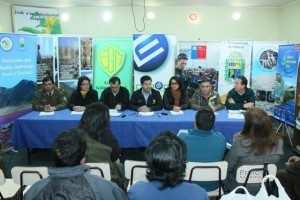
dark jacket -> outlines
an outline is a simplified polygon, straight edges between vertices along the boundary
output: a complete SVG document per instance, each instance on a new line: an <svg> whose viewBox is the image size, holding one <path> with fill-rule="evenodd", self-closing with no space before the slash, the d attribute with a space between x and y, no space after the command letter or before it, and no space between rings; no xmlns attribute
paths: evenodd
<svg viewBox="0 0 300 200"><path fill-rule="evenodd" d="M171 90L170 88L166 88L164 93L163 98L164 108L168 110L173 110L174 106L175 99L174 98L172 95ZM180 97L179 102L181 109L182 110L188 109L189 107L189 92L188 94L187 90L183 89L182 91L181 89L181 93Z"/></svg>
<svg viewBox="0 0 300 200"><path fill-rule="evenodd" d="M115 109L115 108L117 104L121 104L121 110L123 110L128 109L129 103L129 92L127 88L121 86L119 91L117 95L114 96L112 92L111 93L111 88L109 87L104 90L103 91L102 93L99 101L105 104L106 105L111 109Z"/></svg>
<svg viewBox="0 0 300 200"><path fill-rule="evenodd" d="M85 106L85 107L95 102L98 102L98 92L96 90L92 90L88 91L85 97L83 99L81 92L77 90L74 90L72 93L69 103L69 107L72 111L74 106Z"/></svg>
<svg viewBox="0 0 300 200"><path fill-rule="evenodd" d="M104 179L100 177L87 173L90 167L86 165L77 165L79 166L69 167L49 168L49 177L46 178L39 181L30 187L30 189L26 192L24 196L24 200L44 200L63 199L67 200L84 199L102 200L103 199L126 199L125 193L115 184L110 181Z"/></svg>
<svg viewBox="0 0 300 200"><path fill-rule="evenodd" d="M67 108L68 104L68 102L64 91L60 89L56 88L55 87L53 93L50 97L47 93L45 89L41 89L36 92L33 98L32 105L32 109L38 111L44 111L44 107L45 105L49 105L53 107L56 107L56 110L61 110Z"/></svg>
<svg viewBox="0 0 300 200"><path fill-rule="evenodd" d="M228 92L228 94L226 98L225 105L228 110L237 110L241 109L245 110L244 105L246 103L253 102L255 105L255 101L254 92L250 89L246 87L245 90L244 94L240 95L234 88ZM229 103L229 99L231 98L236 102L234 103Z"/></svg>
<svg viewBox="0 0 300 200"><path fill-rule="evenodd" d="M112 148L97 141L91 138L86 134L84 136L87 143L87 150L86 161L87 163L100 162L109 163L110 166L111 180L120 186L126 181L126 178L124 172L120 167L118 163L112 161L111 156L112 152Z"/></svg>
<svg viewBox="0 0 300 200"><path fill-rule="evenodd" d="M163 109L163 105L161 95L157 90L153 89L151 89L151 93L148 98L146 103L143 93L142 95L142 88L139 88L141 89L137 90L133 93L131 98L130 101L129 107L131 110L138 111L139 107L144 106L150 107L151 111L155 111Z"/></svg>

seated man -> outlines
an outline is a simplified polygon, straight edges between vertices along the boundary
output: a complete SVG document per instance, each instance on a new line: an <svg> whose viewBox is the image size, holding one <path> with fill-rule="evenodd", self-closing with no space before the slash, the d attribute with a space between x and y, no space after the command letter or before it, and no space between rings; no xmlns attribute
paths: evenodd
<svg viewBox="0 0 300 200"><path fill-rule="evenodd" d="M208 107L203 107L199 109L196 115L194 125L195 129L185 132L183 131L179 133L179 137L186 143L187 147L187 161L196 162L214 162L223 160L224 155L226 148L226 142L225 138L221 133L212 131L215 121L215 115L212 109ZM204 188L208 191L212 191L218 187L218 182L200 182L199 185Z"/></svg>
<svg viewBox="0 0 300 200"><path fill-rule="evenodd" d="M42 111L49 112L57 110L61 110L67 108L68 104L68 102L65 93L60 89L56 88L53 79L49 77L46 77L42 80L43 84L43 88L37 91L34 96L33 98L32 105L32 109L38 111Z"/></svg>
<svg viewBox="0 0 300 200"><path fill-rule="evenodd" d="M126 199L125 193L115 184L100 177L88 173L89 167L84 165L87 148L86 142L82 136L86 133L80 129L70 129L59 134L52 144L52 152L56 167L57 168L49 168L49 177L41 180L36 183L25 193L24 200L41 199L107 199Z"/></svg>
<svg viewBox="0 0 300 200"><path fill-rule="evenodd" d="M106 88L102 93L100 99L100 101L109 107L109 109L123 110L128 109L129 101L129 92L127 88L121 86L121 82L119 78L117 77L113 77L109 79L109 81L110 87Z"/></svg>
<svg viewBox="0 0 300 200"><path fill-rule="evenodd" d="M157 90L153 89L152 88L152 80L150 76L145 75L141 77L140 82L142 86L140 89L135 91L132 95L129 106L130 109L133 110L141 112L146 112L155 111L163 109L163 104L162 99L160 94Z"/></svg>
<svg viewBox="0 0 300 200"><path fill-rule="evenodd" d="M233 89L229 91L225 102L226 108L229 110L237 110L241 109L245 110L249 108L251 108L255 106L255 101L254 92L249 88L247 88L247 80L244 76L240 76L235 80L235 84Z"/></svg>
<svg viewBox="0 0 300 200"><path fill-rule="evenodd" d="M211 81L205 80L201 83L200 88L197 89L193 95L191 101L191 109L198 110L204 106L208 106L212 108L213 111L221 110L222 109L222 105L221 100L219 94L215 91L212 90L212 86L210 82Z"/></svg>
<svg viewBox="0 0 300 200"><path fill-rule="evenodd" d="M300 198L300 157L294 156L290 158L289 159L286 165L286 170L279 170L276 175L278 179L279 179L286 192L289 196L291 200L299 200Z"/></svg>

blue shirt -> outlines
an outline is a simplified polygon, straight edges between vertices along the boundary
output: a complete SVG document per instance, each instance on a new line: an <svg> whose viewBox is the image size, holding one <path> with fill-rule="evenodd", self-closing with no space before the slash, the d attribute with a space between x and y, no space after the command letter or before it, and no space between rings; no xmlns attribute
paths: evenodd
<svg viewBox="0 0 300 200"><path fill-rule="evenodd" d="M184 182L175 186L176 187L170 188L170 187L163 190L159 190L159 186L160 187L162 183L159 181L154 181L148 182L140 181L131 186L131 187L128 194L128 199L131 200L169 200L167 199L174 200L208 200L208 197L206 192L204 189L197 185L192 183L188 183Z"/></svg>
<svg viewBox="0 0 300 200"><path fill-rule="evenodd" d="M226 139L222 134L218 132L214 132L211 130L204 130L194 129L190 130L186 133L183 132L179 133L179 137L186 143L187 149L187 161L194 162L214 162L223 160L225 149L226 151ZM217 182L196 182L207 191L211 191L217 188L218 186Z"/></svg>

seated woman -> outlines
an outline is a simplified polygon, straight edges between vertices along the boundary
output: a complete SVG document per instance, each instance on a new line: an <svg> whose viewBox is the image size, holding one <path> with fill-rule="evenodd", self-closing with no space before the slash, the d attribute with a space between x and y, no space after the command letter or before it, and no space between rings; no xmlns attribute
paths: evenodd
<svg viewBox="0 0 300 200"><path fill-rule="evenodd" d="M111 131L110 132L109 123L110 121L109 110L107 106L100 102L96 102L88 106L87 107L82 116L79 127L87 132L87 135L84 136L87 142L87 153L86 162L108 162L110 166L111 174L111 180L121 186L127 181L124 174L124 171L122 170L117 162L119 162L119 157L121 154L121 149L117 141Z"/></svg>
<svg viewBox="0 0 300 200"><path fill-rule="evenodd" d="M264 110L257 108L251 108L246 112L245 117L245 121L244 125L243 130L234 137L233 143L228 153L225 158L228 163L228 170L227 179L224 181L225 187L232 190L239 185L236 181L236 172L238 167L242 165L249 165L266 164L264 163L272 164L276 164L280 158L283 153L283 142L279 134L273 131L272 122L270 118ZM260 188L261 184L248 184L247 188L251 194L256 195L256 194Z"/></svg>
<svg viewBox="0 0 300 200"><path fill-rule="evenodd" d="M141 200L139 199L148 200L180 199L189 200L193 199L204 200L209 200L205 190L196 184L184 182L183 180L185 175L186 161L186 145L182 140L173 133L169 131L166 131L155 137L146 149L145 154L145 158L148 165L148 169L146 175L149 182L140 181L131 186L128 195L128 199Z"/></svg>
<svg viewBox="0 0 300 200"><path fill-rule="evenodd" d="M97 91L92 89L92 87L90 83L90 79L89 78L85 76L81 76L78 80L77 89L73 91L69 103L69 107L71 110L78 111L83 111L87 108L85 107L91 104L91 103L98 102L98 93Z"/></svg>
<svg viewBox="0 0 300 200"><path fill-rule="evenodd" d="M165 91L163 97L164 108L168 110L177 111L184 110L189 108L189 96L188 91L183 88L179 77L177 76L173 76L169 81L169 87L165 89Z"/></svg>

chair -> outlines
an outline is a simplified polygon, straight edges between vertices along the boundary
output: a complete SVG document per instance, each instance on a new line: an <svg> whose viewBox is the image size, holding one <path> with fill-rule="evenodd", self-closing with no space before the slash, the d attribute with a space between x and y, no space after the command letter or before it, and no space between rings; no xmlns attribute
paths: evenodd
<svg viewBox="0 0 300 200"><path fill-rule="evenodd" d="M19 191L20 187L17 183L16 185L12 179L6 179L2 170L0 168L0 198L1 200L8 199L14 197L17 193Z"/></svg>
<svg viewBox="0 0 300 200"><path fill-rule="evenodd" d="M111 179L111 175L109 163L84 163L90 167L90 174L97 175L95 176L100 176L110 181Z"/></svg>
<svg viewBox="0 0 300 200"><path fill-rule="evenodd" d="M145 161L137 161L131 160L127 160L124 162L125 172L125 177L129 179L130 179L130 184L128 185L128 189L133 184L138 181L148 181L146 177L146 172L148 167Z"/></svg>
<svg viewBox="0 0 300 200"><path fill-rule="evenodd" d="M219 185L217 189L209 192L207 192L209 197L213 197L217 196L220 198L224 192L223 187L222 180L225 180L227 175L227 171L228 165L227 161L220 161L218 162L203 163L197 162L188 162L186 165L186 173L185 180L188 180L189 182L196 181L218 181Z"/></svg>
<svg viewBox="0 0 300 200"><path fill-rule="evenodd" d="M25 193L24 188L24 186L30 186L41 179L48 177L48 168L46 167L30 167L16 166L11 169L12 178L14 182L14 183L18 184L21 190L21 200L23 197L23 193Z"/></svg>
<svg viewBox="0 0 300 200"><path fill-rule="evenodd" d="M265 164L263 165L243 165L239 167L238 167L236 175L236 180L238 183L242 183L245 188L248 183L261 183L264 176L268 174L270 174L276 176L277 168L275 164Z"/></svg>

